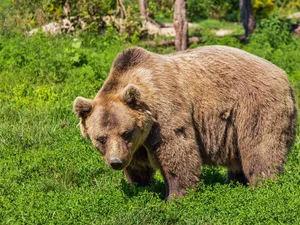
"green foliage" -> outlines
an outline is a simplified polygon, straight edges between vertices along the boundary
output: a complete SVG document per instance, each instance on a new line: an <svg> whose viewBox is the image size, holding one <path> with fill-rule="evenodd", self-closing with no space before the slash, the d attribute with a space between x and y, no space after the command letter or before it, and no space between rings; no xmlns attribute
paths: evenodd
<svg viewBox="0 0 300 225"><path fill-rule="evenodd" d="M239 10L239 1L237 0L228 0L224 1L216 0L207 0L201 1L193 0L189 0L187 1L188 5L188 18L192 20L211 18L220 19L220 18L225 19L232 21L236 21L238 20Z"/></svg>
<svg viewBox="0 0 300 225"><path fill-rule="evenodd" d="M208 0L201 1L193 0L187 0L187 16L190 21L195 21L195 20L211 18L218 19L225 19L231 21L237 21L239 13L239 0L227 0L223 1L217 0L212 0L214 1ZM149 10L154 19L161 21L169 21L173 20L173 12L174 0L149 0Z"/></svg>
<svg viewBox="0 0 300 225"><path fill-rule="evenodd" d="M294 12L296 12L300 10L300 1L298 0L284 0L286 1L278 0L274 0L274 2L276 6L279 10L277 10L281 13L290 14Z"/></svg>
<svg viewBox="0 0 300 225"><path fill-rule="evenodd" d="M88 0L90 1L82 0L70 0L68 1L71 7L71 12L73 16L78 16L83 17L87 16L106 15L112 14L112 11L116 9L116 1L112 0ZM55 5L57 5L61 4L61 1L58 1L58 4Z"/></svg>
<svg viewBox="0 0 300 225"><path fill-rule="evenodd" d="M54 0L36 0L32 1L20 0L5 0L6 4L0 4L0 33L10 31L16 29L23 32L31 30L36 27L39 27L55 20L65 17L62 1ZM106 15L117 14L116 9L116 1L110 0L91 0L87 1L83 0L69 0L68 3L70 7L70 12L69 17L84 19L88 25L87 30L97 32L105 25L101 17Z"/></svg>
<svg viewBox="0 0 300 225"><path fill-rule="evenodd" d="M292 34L289 30L289 23L286 19L282 19L277 16L278 15L273 15L273 16L266 19L261 20L255 31L255 33L251 37L254 42L259 42L260 45L268 45L272 48L277 48L281 46L279 45L287 45L292 41Z"/></svg>
<svg viewBox="0 0 300 225"><path fill-rule="evenodd" d="M12 39L2 37L0 40L1 51L0 52L0 63L1 79L4 83L0 88L0 92L4 99L13 101L19 107L31 105L36 105L44 106L38 102L40 101L51 104L55 101L60 100L71 91L82 89L88 95L97 91L101 83L109 72L110 65L114 57L122 48L123 42L115 32L114 30L107 30L107 36L81 36L77 38L71 37L66 38L60 37L52 39L41 33L31 38L26 38L22 36L18 36Z"/></svg>
<svg viewBox="0 0 300 225"><path fill-rule="evenodd" d="M151 15L154 19L161 20L173 20L174 0L149 0L149 10Z"/></svg>
<svg viewBox="0 0 300 225"><path fill-rule="evenodd" d="M256 19L261 18L267 18L269 14L273 11L275 5L273 1L274 0L254 0L252 4L252 8L253 8L254 15Z"/></svg>

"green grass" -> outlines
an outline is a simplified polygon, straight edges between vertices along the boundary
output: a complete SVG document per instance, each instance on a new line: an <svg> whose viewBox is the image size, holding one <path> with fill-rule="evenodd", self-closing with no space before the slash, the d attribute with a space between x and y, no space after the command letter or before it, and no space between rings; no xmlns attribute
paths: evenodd
<svg viewBox="0 0 300 225"><path fill-rule="evenodd" d="M183 224L271 224L275 223L300 224L300 201L299 197L300 171L300 158L299 137L296 146L293 150L286 165L286 172L275 181L270 181L258 188L247 188L237 184L224 185L225 175L224 169L207 167L203 168L202 180L199 184L199 192L190 192L187 197L171 202L162 201L163 193L163 184L160 178L152 187L142 188L130 187L124 179L122 172L114 171L106 167L100 156L87 141L82 138L76 125L78 121L70 110L72 99L70 103L61 109L50 109L53 107L37 110L12 110L8 107L1 110L1 117L6 119L1 123L0 170L0 216L1 224L13 224L17 223L36 224L170 224L178 223Z"/></svg>
<svg viewBox="0 0 300 225"><path fill-rule="evenodd" d="M128 46L113 31L109 31L106 36L80 36L77 41L72 37L46 37L40 34L31 38L18 35L0 36L0 168L0 224L278 224L300 224L300 137L298 136L285 167L285 173L276 180L267 182L259 187L250 188L237 184L224 185L226 170L218 167L203 167L198 192L190 191L186 197L169 202L163 200L164 185L160 174L156 173L156 182L152 185L144 188L132 187L126 183L122 172L109 169L89 142L81 137L78 125L78 120L72 111L72 103L76 96L94 97L109 71L112 62L117 53ZM217 39L207 35L205 44L224 44L239 47L270 60L287 71L299 103L300 54L300 42L292 38L285 42L280 39L272 44L262 40L258 33L247 45L241 45L235 38L227 37ZM174 49L151 48L157 52L169 52Z"/></svg>

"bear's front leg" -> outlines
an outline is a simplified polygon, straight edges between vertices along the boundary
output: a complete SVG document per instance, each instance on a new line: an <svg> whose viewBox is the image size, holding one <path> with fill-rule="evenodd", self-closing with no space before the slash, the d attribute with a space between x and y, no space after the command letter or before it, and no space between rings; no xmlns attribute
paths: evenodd
<svg viewBox="0 0 300 225"><path fill-rule="evenodd" d="M142 146L141 146L133 156L130 165L126 167L124 171L126 178L129 183L135 183L139 186L144 186L148 185L153 182L154 170L150 165L146 149Z"/></svg>
<svg viewBox="0 0 300 225"><path fill-rule="evenodd" d="M164 178L166 190L166 199L169 200L173 198L174 196L178 197L185 196L187 189L197 189L197 182L199 181L201 161L199 152L198 147L194 141L194 140L186 138L175 138L172 140L161 144L155 152L160 168L162 174Z"/></svg>

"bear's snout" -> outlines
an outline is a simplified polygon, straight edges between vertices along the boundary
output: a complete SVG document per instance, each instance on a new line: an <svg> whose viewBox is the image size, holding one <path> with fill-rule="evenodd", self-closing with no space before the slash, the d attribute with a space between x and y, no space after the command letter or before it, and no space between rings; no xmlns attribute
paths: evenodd
<svg viewBox="0 0 300 225"><path fill-rule="evenodd" d="M124 162L119 158L111 158L109 164L110 162L110 165L113 169L118 170L124 169L123 168Z"/></svg>

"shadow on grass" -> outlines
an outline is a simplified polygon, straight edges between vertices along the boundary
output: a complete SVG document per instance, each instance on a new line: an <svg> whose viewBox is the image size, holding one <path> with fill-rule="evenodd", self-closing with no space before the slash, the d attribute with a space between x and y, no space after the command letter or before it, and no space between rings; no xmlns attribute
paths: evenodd
<svg viewBox="0 0 300 225"><path fill-rule="evenodd" d="M122 191L126 194L129 198L137 196L141 194L146 191L155 193L157 195L162 199L165 199L165 185L163 181L157 180L152 184L144 187L139 187L136 185L129 184L125 179L122 179L121 184ZM208 167L204 166L202 170L200 177L201 183L202 181L205 186L213 186L221 184L221 185L228 185L226 184L225 184L226 176L226 169L218 167ZM237 182L233 182L229 186L233 187L241 185Z"/></svg>
<svg viewBox="0 0 300 225"><path fill-rule="evenodd" d="M203 167L202 170L200 177L200 181L201 179L205 185L214 185L218 183L219 184L225 184L226 176L225 174L224 176L224 169L222 169L218 167Z"/></svg>
<svg viewBox="0 0 300 225"><path fill-rule="evenodd" d="M135 184L130 184L124 179L122 179L121 182L121 186L122 190L129 198L134 197L146 191L155 193L158 196L162 199L165 199L165 187L164 182L156 180L155 181L153 184L143 187L139 187Z"/></svg>
<svg viewBox="0 0 300 225"><path fill-rule="evenodd" d="M206 186L212 186L212 187L216 185L227 185L233 188L241 186L241 185L247 187L248 185L249 184L238 182L240 181L235 180L231 180L230 183L225 183L227 176L227 169L220 167L216 167L204 166L200 177L201 182Z"/></svg>

